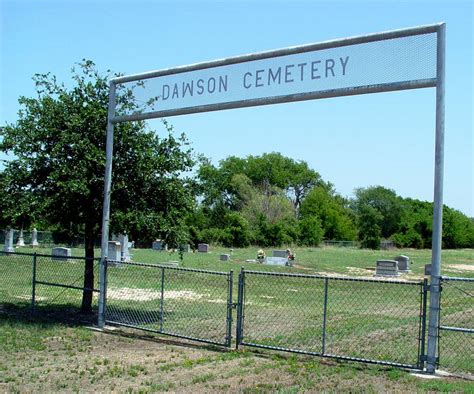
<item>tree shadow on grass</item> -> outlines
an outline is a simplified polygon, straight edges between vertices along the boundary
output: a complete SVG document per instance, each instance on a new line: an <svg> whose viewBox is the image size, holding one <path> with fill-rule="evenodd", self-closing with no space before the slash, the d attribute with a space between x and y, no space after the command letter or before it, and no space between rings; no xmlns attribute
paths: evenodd
<svg viewBox="0 0 474 394"><path fill-rule="evenodd" d="M93 308L92 314L84 314L80 312L80 307L76 304L37 305L32 309L30 303L4 303L0 305L0 324L8 322L12 323L16 322L24 324L39 324L47 326L62 325L74 327L79 326L93 325L97 323L97 308Z"/></svg>

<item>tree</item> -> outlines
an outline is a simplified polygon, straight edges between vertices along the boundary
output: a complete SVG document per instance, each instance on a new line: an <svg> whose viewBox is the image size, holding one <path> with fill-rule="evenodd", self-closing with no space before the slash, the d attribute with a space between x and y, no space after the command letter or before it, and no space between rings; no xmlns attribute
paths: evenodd
<svg viewBox="0 0 474 394"><path fill-rule="evenodd" d="M360 216L362 211L366 212L365 207L370 207L376 210L380 215L380 220L377 224L380 228L381 236L385 238L389 238L399 230L403 210L402 199L396 195L395 191L381 186L377 186L373 187L356 189L355 194L356 197L353 204L355 212Z"/></svg>
<svg viewBox="0 0 474 394"><path fill-rule="evenodd" d="M304 218L299 221L299 244L307 246L318 246L322 240L324 233L322 227L321 222L318 216L309 216Z"/></svg>
<svg viewBox="0 0 474 394"><path fill-rule="evenodd" d="M112 75L109 70L105 76L98 72L93 62L84 60L77 69L72 69L73 86L69 88L50 74L36 74L33 79L36 85L37 96L33 98L20 97L19 102L22 106L16 123L6 126L1 133L0 151L11 153L15 156L6 163L2 178L2 195L11 190L15 190L32 203L4 209L5 197L0 199L2 220L17 223L16 218L27 215L31 222L38 216L58 231L66 232L70 236L84 236L86 263L83 287L92 289L94 281L93 272L94 242L100 235L103 197L103 181L105 165L105 137L108 101L108 80ZM193 185L190 179L180 177L180 173L190 170L194 163L185 135L175 137L171 126L164 122L167 135L161 138L146 128L143 122L116 124L114 138L115 158L114 165L111 212L111 229L117 231L130 231L135 237L145 233L149 236L159 235L172 242L185 237L184 212L193 206ZM136 109L131 90L118 91L118 101L124 109ZM91 312L92 291L84 291L81 310L86 313Z"/></svg>
<svg viewBox="0 0 474 394"><path fill-rule="evenodd" d="M355 239L357 232L350 210L344 206L344 200L334 193L321 186L316 186L307 195L301 204L300 215L301 219L306 219L312 217L319 218L324 237L331 240L351 240Z"/></svg>
<svg viewBox="0 0 474 394"><path fill-rule="evenodd" d="M369 205L364 205L366 206L362 206L359 212L359 237L361 241L361 248L380 249L381 233L381 229L379 224L382 220L382 215L374 208Z"/></svg>
<svg viewBox="0 0 474 394"><path fill-rule="evenodd" d="M310 168L305 161L296 161L279 153L273 152L255 156L250 155L246 158L241 158L230 156L220 162L218 167L213 166L208 160L204 159L199 170L199 176L204 203L208 205L214 204L218 200L222 200L230 209L238 209L239 200L237 194L236 185L233 181L236 175L244 175L251 181L252 186L262 190L270 195L276 188L283 191L293 204L296 215L305 196L314 186L318 185L330 188L330 184L324 183L318 173Z"/></svg>

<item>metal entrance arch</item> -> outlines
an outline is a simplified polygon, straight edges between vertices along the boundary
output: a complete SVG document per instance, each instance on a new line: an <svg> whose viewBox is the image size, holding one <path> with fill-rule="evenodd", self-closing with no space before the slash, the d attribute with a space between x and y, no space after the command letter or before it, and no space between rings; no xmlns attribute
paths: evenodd
<svg viewBox="0 0 474 394"><path fill-rule="evenodd" d="M99 312L99 326L103 328L106 293L106 265L109 224L114 124L124 122L228 109L325 98L422 88L436 88L436 107L434 200L431 285L428 338L427 371L433 374L436 369L439 309L444 158L445 36L445 23L435 24L322 42L251 54L207 62L115 78L110 81L103 216L102 229ZM125 86L129 83L137 83L150 90L151 95L142 97L140 101L149 103L149 109L132 113L123 108L117 107L116 92L118 87Z"/></svg>

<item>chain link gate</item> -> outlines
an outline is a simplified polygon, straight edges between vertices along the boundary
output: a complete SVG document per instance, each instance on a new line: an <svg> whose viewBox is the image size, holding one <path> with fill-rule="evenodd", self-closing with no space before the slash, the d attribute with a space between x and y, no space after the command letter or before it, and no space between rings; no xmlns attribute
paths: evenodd
<svg viewBox="0 0 474 394"><path fill-rule="evenodd" d="M107 261L107 281L105 319L106 323L208 343L226 346L231 346L233 273L184 268L161 265L126 262Z"/></svg>
<svg viewBox="0 0 474 394"><path fill-rule="evenodd" d="M237 311L237 346L241 345L355 361L418 369L423 369L424 365L427 292L427 280L416 282L308 275L241 270L239 278Z"/></svg>
<svg viewBox="0 0 474 394"><path fill-rule="evenodd" d="M474 278L451 277L443 276L441 279L442 293L441 291L438 349L438 363L441 368L455 373L468 374L474 377Z"/></svg>

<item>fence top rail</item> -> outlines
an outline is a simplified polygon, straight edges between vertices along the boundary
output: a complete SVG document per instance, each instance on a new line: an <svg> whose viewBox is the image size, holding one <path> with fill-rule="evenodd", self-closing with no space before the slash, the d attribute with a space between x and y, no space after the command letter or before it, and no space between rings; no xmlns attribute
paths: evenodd
<svg viewBox="0 0 474 394"><path fill-rule="evenodd" d="M38 257L46 257L53 258L56 260L62 259L85 260L94 260L98 262L100 261L100 258L93 258L82 256L57 256L49 254L32 253L18 252L10 252L0 251L1 256L2 255L12 255Z"/></svg>
<svg viewBox="0 0 474 394"><path fill-rule="evenodd" d="M367 282L390 284L417 285L416 286L423 285L424 281L408 281L396 280L388 279L390 280L379 279L351 277L328 276L320 275L303 274L280 272L252 271L251 270L242 270L243 273L246 274L268 276L276 276L293 277L315 279L323 279L344 281Z"/></svg>
<svg viewBox="0 0 474 394"><path fill-rule="evenodd" d="M324 49L365 43L425 34L433 33L437 33L443 23L437 23L435 24L425 25L414 27L369 34L308 44L273 50L243 55L227 58L182 66L136 74L129 75L113 78L110 82L117 84L175 74L204 69L252 61L313 51Z"/></svg>
<svg viewBox="0 0 474 394"><path fill-rule="evenodd" d="M468 282L474 282L474 278L459 277L441 276L441 279L444 281L451 281Z"/></svg>
<svg viewBox="0 0 474 394"><path fill-rule="evenodd" d="M147 267L159 269L164 269L182 271L211 274L225 276L229 276L232 271L226 272L217 271L200 269L177 267L169 266L161 264L155 264L135 262L124 262L107 259L107 262L112 262L121 265L126 265L143 267Z"/></svg>

